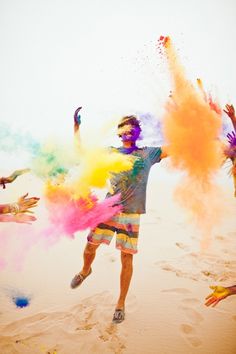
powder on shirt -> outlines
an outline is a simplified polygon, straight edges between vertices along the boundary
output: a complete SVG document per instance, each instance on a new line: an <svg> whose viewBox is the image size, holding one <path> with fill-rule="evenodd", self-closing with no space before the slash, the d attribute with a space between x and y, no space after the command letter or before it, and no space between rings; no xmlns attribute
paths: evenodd
<svg viewBox="0 0 236 354"><path fill-rule="evenodd" d="M134 163L133 167L131 170L118 173L113 175L110 182L111 182L112 193L108 193L107 197L109 196L120 193L121 197L119 204L122 204L123 207L122 212L127 213L137 213L142 214L146 212L146 191L148 178L150 170L153 164L160 162L161 158L161 152L162 152L160 147L148 147L138 148L130 153L130 150L123 147L113 148L111 149L121 153L128 154L137 158Z"/></svg>

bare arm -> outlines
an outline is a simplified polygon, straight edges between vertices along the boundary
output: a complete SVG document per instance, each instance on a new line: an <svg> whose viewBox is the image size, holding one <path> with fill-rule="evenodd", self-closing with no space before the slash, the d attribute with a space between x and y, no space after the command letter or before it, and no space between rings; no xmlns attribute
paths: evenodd
<svg viewBox="0 0 236 354"><path fill-rule="evenodd" d="M210 288L214 291L206 297L206 301L207 300L205 304L207 306L211 306L212 304L212 307L216 306L220 301L231 295L235 295L236 293L236 285L234 285L229 287L215 286L210 286Z"/></svg>
<svg viewBox="0 0 236 354"><path fill-rule="evenodd" d="M79 146L80 148L81 142L80 135L80 131L81 117L79 113L82 108L83 107L79 107L75 110L74 115L74 134L75 142L78 148Z"/></svg>
<svg viewBox="0 0 236 354"><path fill-rule="evenodd" d="M6 214L11 213L11 204L0 204L0 214Z"/></svg>
<svg viewBox="0 0 236 354"><path fill-rule="evenodd" d="M6 188L6 184L9 183L11 183L19 176L30 171L30 169L23 169L21 170L17 170L13 172L10 176L6 177L1 177L0 180L0 184L3 185L3 188Z"/></svg>
<svg viewBox="0 0 236 354"><path fill-rule="evenodd" d="M32 211L30 209L38 205L37 204L37 203L40 198L34 197L27 198L28 194L28 193L20 197L16 203L8 204L0 204L0 214L6 214L10 213L14 214L23 213L32 213Z"/></svg>
<svg viewBox="0 0 236 354"><path fill-rule="evenodd" d="M233 105L226 104L225 107L225 108L224 112L228 115L231 120L232 123L235 131L236 131L236 121L235 110Z"/></svg>
<svg viewBox="0 0 236 354"><path fill-rule="evenodd" d="M28 223L28 222L36 220L37 219L33 216L28 214L32 214L31 208L37 206L37 203L39 199L40 198L34 197L27 198L28 194L24 195L24 196L20 197L16 203L8 204L1 204L0 207L0 221L5 222L12 221L22 223Z"/></svg>

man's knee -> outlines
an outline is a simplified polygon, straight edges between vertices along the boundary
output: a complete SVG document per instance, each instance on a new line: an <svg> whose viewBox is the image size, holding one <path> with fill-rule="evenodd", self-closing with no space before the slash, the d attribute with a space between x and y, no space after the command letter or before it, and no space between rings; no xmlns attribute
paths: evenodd
<svg viewBox="0 0 236 354"><path fill-rule="evenodd" d="M123 266L125 266L132 265L133 257L133 255L128 253L122 252L121 253L121 261Z"/></svg>
<svg viewBox="0 0 236 354"><path fill-rule="evenodd" d="M88 242L85 248L84 253L87 254L91 255L96 253L96 249L98 248L99 244L97 245L92 244Z"/></svg>

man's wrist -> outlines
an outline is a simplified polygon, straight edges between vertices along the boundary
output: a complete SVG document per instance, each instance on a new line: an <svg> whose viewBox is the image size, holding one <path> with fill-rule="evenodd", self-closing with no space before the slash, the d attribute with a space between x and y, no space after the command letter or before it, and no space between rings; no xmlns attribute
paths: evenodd
<svg viewBox="0 0 236 354"><path fill-rule="evenodd" d="M227 288L229 291L229 295L232 295L236 294L236 285L232 286L231 286Z"/></svg>
<svg viewBox="0 0 236 354"><path fill-rule="evenodd" d="M3 187L4 190L6 188L5 183L6 185L6 179L7 178L4 177L0 178L0 185L4 186Z"/></svg>
<svg viewBox="0 0 236 354"><path fill-rule="evenodd" d="M20 212L20 208L18 203L14 203L9 205L10 209L10 213L14 215L18 214Z"/></svg>

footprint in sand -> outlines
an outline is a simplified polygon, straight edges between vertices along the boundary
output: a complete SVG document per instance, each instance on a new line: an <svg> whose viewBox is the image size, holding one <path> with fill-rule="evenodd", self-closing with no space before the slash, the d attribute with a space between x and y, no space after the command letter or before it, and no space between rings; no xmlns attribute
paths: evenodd
<svg viewBox="0 0 236 354"><path fill-rule="evenodd" d="M101 352L101 345L108 350L113 353L122 353L125 348L125 333L122 332L123 328L118 326L111 323L112 316L114 307L113 302L113 298L109 292L104 292L102 293L96 294L91 297L84 300L86 305L81 315L82 319L80 326L77 326L77 330L89 331L90 330L95 333L98 341L96 344ZM136 297L132 296L128 296L128 302L132 304L136 302Z"/></svg>
<svg viewBox="0 0 236 354"><path fill-rule="evenodd" d="M230 249L223 249L222 252L227 255L234 256L236 253Z"/></svg>
<svg viewBox="0 0 236 354"><path fill-rule="evenodd" d="M190 346L197 347L201 346L202 342L198 337L194 336L189 336L184 338L188 341L186 342L188 342L192 345Z"/></svg>
<svg viewBox="0 0 236 354"><path fill-rule="evenodd" d="M190 273L184 272L181 270L174 267L169 264L163 264L156 262L153 264L159 264L162 270L167 271L169 271L175 273L176 276L179 277L191 279L195 281L198 281L198 276Z"/></svg>
<svg viewBox="0 0 236 354"><path fill-rule="evenodd" d="M99 329L100 334L99 338L103 341L105 342L111 339L111 336L115 337L117 330L117 326L115 326L115 325L111 323L107 328Z"/></svg>
<svg viewBox="0 0 236 354"><path fill-rule="evenodd" d="M214 239L221 241L227 241L228 243L228 241L224 236L218 235L214 237L216 238Z"/></svg>
<svg viewBox="0 0 236 354"><path fill-rule="evenodd" d="M192 323L196 325L203 321L204 319L202 315L192 308L188 307L181 307L181 308L185 313L188 319L192 321Z"/></svg>
<svg viewBox="0 0 236 354"><path fill-rule="evenodd" d="M114 300L112 294L108 292L102 292L89 297L72 307L63 309L63 311L57 311L41 313L19 320L12 322L1 329L1 335L7 337L7 345L9 349L8 353L15 353L16 345L18 353L41 353L40 348L44 354L55 354L60 352L67 353L67 338L72 342L77 350L69 352L78 353L117 353L122 354L126 346L126 331L124 326L111 325L111 321L114 308ZM0 341L0 353L6 353L4 341ZM54 344L55 338L55 332L58 333L56 347ZM44 348L43 342L47 342L47 347ZM91 342L91 335L93 339ZM131 302L133 301L131 296Z"/></svg>
<svg viewBox="0 0 236 354"><path fill-rule="evenodd" d="M208 277L212 279L217 279L217 273L212 272L208 270L202 270L201 273L202 274L206 277Z"/></svg>
<svg viewBox="0 0 236 354"><path fill-rule="evenodd" d="M182 274L182 272L178 269L169 264L165 263L164 264L160 264L162 270L169 271L174 273L178 276L181 276ZM157 264L156 262L155 264Z"/></svg>
<svg viewBox="0 0 236 354"><path fill-rule="evenodd" d="M195 329L192 325L183 323L183 324L180 325L180 329L181 331L184 335L189 334L193 334L195 333Z"/></svg>
<svg viewBox="0 0 236 354"><path fill-rule="evenodd" d="M202 341L195 335L194 335L196 332L196 330L192 325L184 323L180 325L180 331L184 337L187 342L192 346L195 347L199 347L202 343Z"/></svg>
<svg viewBox="0 0 236 354"><path fill-rule="evenodd" d="M124 343L125 339L125 335L124 334L122 335L118 330L118 326L111 323L107 327L103 328L98 328L99 334L100 332L99 339L103 342L108 342L109 346L108 344L110 350L115 353L119 353L121 354L126 347Z"/></svg>

